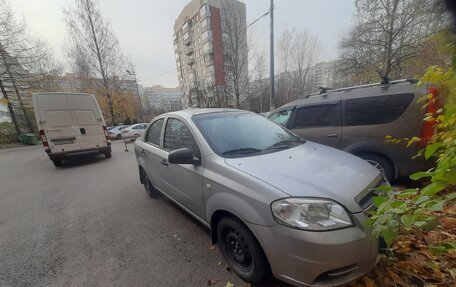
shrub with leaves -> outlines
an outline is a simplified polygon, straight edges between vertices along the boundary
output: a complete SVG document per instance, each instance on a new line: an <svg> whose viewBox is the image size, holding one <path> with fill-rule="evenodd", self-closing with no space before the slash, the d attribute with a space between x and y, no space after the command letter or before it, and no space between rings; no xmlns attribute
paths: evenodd
<svg viewBox="0 0 456 287"><path fill-rule="evenodd" d="M15 143L13 142L18 142L18 138L13 124L9 122L1 122L0 125L0 145L4 144Z"/></svg>
<svg viewBox="0 0 456 287"><path fill-rule="evenodd" d="M389 272L399 272L410 280L401 279L401 282L394 280L399 285L409 286L414 283L410 278L417 280L420 286L432 283L437 283L450 286L456 282L456 209L454 205L456 194L456 73L454 68L444 69L432 65L417 85L429 84L438 89L438 96L434 93L427 94L421 100L424 104L424 109L427 105L438 103L440 108L434 114L426 114L423 120L435 123L435 132L425 148L419 154L427 159L435 158L436 166L430 170L416 173L409 177L413 180L419 180L426 183L420 189L393 190L390 186L379 189L385 194L374 198L374 203L378 210L372 212L369 222L375 235L384 238L387 244L390 267ZM425 139L416 138L399 140L407 140L409 145ZM399 139L387 138L392 142L398 142Z"/></svg>

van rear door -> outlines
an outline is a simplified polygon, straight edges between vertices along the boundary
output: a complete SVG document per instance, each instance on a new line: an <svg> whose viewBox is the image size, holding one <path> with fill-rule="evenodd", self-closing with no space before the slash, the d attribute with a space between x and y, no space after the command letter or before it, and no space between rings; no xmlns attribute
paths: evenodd
<svg viewBox="0 0 456 287"><path fill-rule="evenodd" d="M37 102L39 117L39 123L44 131L49 145L49 149L54 153L77 150L81 149L78 139L78 132L74 125L74 121L71 110L69 108L66 96L59 94L42 94L37 96Z"/></svg>
<svg viewBox="0 0 456 287"><path fill-rule="evenodd" d="M78 139L81 149L90 149L105 146L107 145L106 139L103 126L104 126L104 121L95 98L91 95L79 95L76 97L68 94L68 101L75 123L78 134Z"/></svg>

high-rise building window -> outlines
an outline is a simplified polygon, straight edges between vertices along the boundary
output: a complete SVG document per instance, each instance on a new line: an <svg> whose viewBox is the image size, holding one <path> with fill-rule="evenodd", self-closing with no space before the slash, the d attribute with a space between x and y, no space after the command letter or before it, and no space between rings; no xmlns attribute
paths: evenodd
<svg viewBox="0 0 456 287"><path fill-rule="evenodd" d="M204 44L203 47L203 51L204 53L208 53L212 52L212 42L208 42Z"/></svg>
<svg viewBox="0 0 456 287"><path fill-rule="evenodd" d="M201 22L201 28L203 29L210 26L210 18L204 18Z"/></svg>
<svg viewBox="0 0 456 287"><path fill-rule="evenodd" d="M208 30L204 32L201 37L203 42L210 41L212 40L212 31L210 30Z"/></svg>
<svg viewBox="0 0 456 287"><path fill-rule="evenodd" d="M201 6L200 11L200 17L203 18L205 16L209 15L209 5L207 4L203 4L205 5Z"/></svg>

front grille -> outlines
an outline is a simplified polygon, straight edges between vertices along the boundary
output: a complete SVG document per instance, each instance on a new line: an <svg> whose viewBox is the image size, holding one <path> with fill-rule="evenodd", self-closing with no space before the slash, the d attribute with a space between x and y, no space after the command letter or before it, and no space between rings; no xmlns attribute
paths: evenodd
<svg viewBox="0 0 456 287"><path fill-rule="evenodd" d="M389 185L388 181L383 178L383 176L380 176L375 180L364 190L355 198L355 200L361 208L363 211L367 211L373 208L373 198L376 196L380 195L376 190L376 188L383 186L387 186Z"/></svg>

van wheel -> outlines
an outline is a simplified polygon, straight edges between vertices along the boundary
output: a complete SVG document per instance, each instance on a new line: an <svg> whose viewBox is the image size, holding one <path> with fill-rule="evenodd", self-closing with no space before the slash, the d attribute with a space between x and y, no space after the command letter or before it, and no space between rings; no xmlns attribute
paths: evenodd
<svg viewBox="0 0 456 287"><path fill-rule="evenodd" d="M233 218L228 217L224 217L217 223L217 236L221 251L230 266L238 276L248 282L254 283L263 280L268 274L268 265L266 257L261 247L256 239L249 229L241 222Z"/></svg>
<svg viewBox="0 0 456 287"><path fill-rule="evenodd" d="M158 194L157 193L157 192L150 181L146 173L142 170L141 173L141 175L143 179L143 184L147 194L148 194L148 196L152 198L156 198Z"/></svg>
<svg viewBox="0 0 456 287"><path fill-rule="evenodd" d="M385 176L388 180L390 182L392 182L395 178L395 171L393 165L385 158L384 157L372 154L363 154L358 156L360 157L381 171Z"/></svg>
<svg viewBox="0 0 456 287"><path fill-rule="evenodd" d="M53 159L52 161L55 166L58 167L62 166L62 160L60 159Z"/></svg>
<svg viewBox="0 0 456 287"><path fill-rule="evenodd" d="M105 157L107 158L111 158L111 152L108 152L104 153Z"/></svg>

